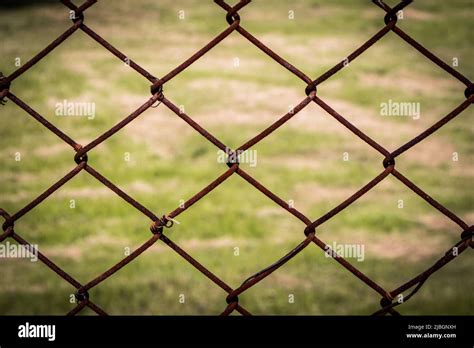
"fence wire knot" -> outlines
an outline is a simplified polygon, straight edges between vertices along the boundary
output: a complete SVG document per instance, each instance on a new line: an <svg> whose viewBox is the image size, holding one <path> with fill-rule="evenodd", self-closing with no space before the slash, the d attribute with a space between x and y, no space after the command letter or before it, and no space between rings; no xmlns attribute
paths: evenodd
<svg viewBox="0 0 474 348"><path fill-rule="evenodd" d="M159 219L152 223L150 229L153 234L162 234L163 230L163 227L167 228L171 228L174 224L174 220L168 216L164 216L160 219Z"/></svg>
<svg viewBox="0 0 474 348"><path fill-rule="evenodd" d="M88 160L88 156L87 153L81 153L81 151L79 151L75 154L74 159L74 160L78 165L82 163L86 164Z"/></svg>
<svg viewBox="0 0 474 348"><path fill-rule="evenodd" d="M384 168L389 168L387 167L393 166L394 168L395 164L395 160L394 158L389 156L390 157L386 157L383 161L383 164Z"/></svg>
<svg viewBox="0 0 474 348"><path fill-rule="evenodd" d="M8 94L10 86L10 81L4 76L2 72L0 72L0 105L5 105L7 101L6 99L6 95Z"/></svg>
<svg viewBox="0 0 474 348"><path fill-rule="evenodd" d="M474 84L470 84L465 90L464 94L467 100L468 99L472 102L470 103L474 103L474 97L473 99L474 93Z"/></svg>
<svg viewBox="0 0 474 348"><path fill-rule="evenodd" d="M461 233L461 238L462 240L471 239L473 238L474 230L474 225L471 225L471 226Z"/></svg>
<svg viewBox="0 0 474 348"><path fill-rule="evenodd" d="M89 299L89 293L86 291L82 291L78 290L75 294L75 297L78 302L82 302L90 300Z"/></svg>
<svg viewBox="0 0 474 348"><path fill-rule="evenodd" d="M388 11L384 18L384 21L386 25L392 24L395 25L398 19L398 15L397 17L398 12L404 8L408 5L414 1L412 0L402 0L401 2L394 7ZM381 3L383 2L378 2Z"/></svg>

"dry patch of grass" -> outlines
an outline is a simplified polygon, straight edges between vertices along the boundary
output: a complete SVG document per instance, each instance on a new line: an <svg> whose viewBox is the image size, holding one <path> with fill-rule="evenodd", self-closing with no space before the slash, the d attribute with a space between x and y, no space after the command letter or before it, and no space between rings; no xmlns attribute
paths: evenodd
<svg viewBox="0 0 474 348"><path fill-rule="evenodd" d="M91 235L85 238L81 246L73 244L40 247L40 252L53 259L56 258L67 258L76 261L84 260L85 254L89 253L93 249L89 246L111 247L115 247L122 252L124 246L128 246L130 242L123 238L116 236L106 235L108 234L97 234ZM132 246L130 250L133 250Z"/></svg>
<svg viewBox="0 0 474 348"><path fill-rule="evenodd" d="M432 258L438 255L442 256L450 244L445 238L438 236L434 236L422 231L413 231L410 233L392 233L382 236L378 236L372 237L373 241L366 248L366 252L374 255L379 258L392 259L403 259L412 262L417 262L425 259ZM417 242L413 242L415 237Z"/></svg>
<svg viewBox="0 0 474 348"><path fill-rule="evenodd" d="M345 187L344 188L338 187L328 187L318 183L301 183L294 186L291 196L297 206L305 210L309 209L314 204L319 204L327 201L331 201L336 203L341 202L350 197L353 193L357 191L357 188Z"/></svg>
<svg viewBox="0 0 474 348"><path fill-rule="evenodd" d="M294 289L303 290L310 290L314 288L313 284L308 280L288 273L284 273L284 271L277 271L268 277L266 282L268 286L273 287L282 288L286 290L296 290Z"/></svg>
<svg viewBox="0 0 474 348"><path fill-rule="evenodd" d="M414 263L442 256L447 249L451 246L451 242L448 236L441 234L433 234L424 230L413 230L400 232L382 233L370 233L366 231L356 230L351 230L349 237L336 243L360 244L365 246L365 259L374 257L377 258L391 260L402 260ZM349 235L345 231L343 235ZM331 244L327 239L326 243Z"/></svg>
<svg viewBox="0 0 474 348"><path fill-rule="evenodd" d="M425 214L419 217L419 221L426 225L426 227L431 228L435 228L441 230L447 230L451 236L459 236L462 231L459 226L452 221L441 213L439 212L432 212L434 213ZM468 222L474 220L474 212L472 212L467 214L464 220Z"/></svg>
<svg viewBox="0 0 474 348"><path fill-rule="evenodd" d="M369 73L361 74L360 79L363 84L367 86L373 86L379 88L397 88L415 96L419 94L422 94L434 96L445 96L447 90L462 86L455 79L447 78L438 78L406 70L402 70L392 74L384 75Z"/></svg>
<svg viewBox="0 0 474 348"><path fill-rule="evenodd" d="M40 156L55 156L63 153L69 150L73 154L73 152L72 148L66 144L61 142L56 143L58 144L44 146L40 146L34 149L34 154Z"/></svg>

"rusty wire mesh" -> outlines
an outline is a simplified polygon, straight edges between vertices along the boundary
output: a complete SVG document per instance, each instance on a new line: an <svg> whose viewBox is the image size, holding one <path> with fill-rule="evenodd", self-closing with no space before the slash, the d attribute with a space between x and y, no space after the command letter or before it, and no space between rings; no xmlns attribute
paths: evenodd
<svg viewBox="0 0 474 348"><path fill-rule="evenodd" d="M167 245L229 295L226 298L227 305L220 315L230 315L234 310L244 315L250 315L249 311L239 304L239 295L262 280L298 254L312 242L323 250L332 250L316 234L316 228L335 216L373 188L391 174L449 219L460 227L460 240L429 268L390 292L386 290L335 252L333 259L381 296L380 304L382 308L372 314L379 315L386 314L399 315L394 307L401 305L393 299L407 289L412 289L403 302L409 300L422 286L430 276L474 244L472 238L474 228L427 194L395 168L395 158L410 149L456 117L474 102L474 85L469 79L445 63L397 26L397 13L414 0L403 0L392 8L382 0L371 1L385 12L384 20L385 26L343 60L314 80L266 46L240 25L240 17L238 11L249 4L252 0L241 0L232 7L223 0L214 0L226 13L226 20L229 26L201 49L163 77L158 79L117 49L84 23L84 12L98 0L87 0L79 7L68 0L59 0L71 10L73 25L29 61L8 76L0 75L0 99L3 105L7 98L17 105L74 149L76 166L62 178L24 207L12 215L0 208L0 214L4 217L3 232L0 236L0 242L10 238L23 245L34 248L14 230L14 223L83 170L87 172L151 220L152 237L118 263L86 284L81 284L38 250L38 258L46 265L76 289L77 304L67 315L75 315L87 306L101 316L108 314L90 299L88 290L96 286L128 264L159 240ZM464 101L448 114L423 132L394 151L390 152L356 127L317 96L317 86L335 74L390 32L393 32L442 69L466 85ZM311 102L316 103L351 132L383 156L383 171L351 196L330 211L313 221L276 195L239 167L238 155L259 142L288 121ZM241 35L305 83L307 97L273 124L233 151L178 108L173 102L166 98L163 92L163 85L172 79L235 31ZM151 82L151 98L124 119L85 146L79 144L48 121L10 91L11 83L42 59L79 29ZM160 218L119 188L88 164L88 153L131 122L156 103L163 104L209 141L229 155L227 163L228 169L207 186L190 198L181 206ZM303 241L279 260L248 278L238 287L233 289L165 235L164 228L171 228L175 217L182 213L234 174L239 175L254 187L306 225Z"/></svg>

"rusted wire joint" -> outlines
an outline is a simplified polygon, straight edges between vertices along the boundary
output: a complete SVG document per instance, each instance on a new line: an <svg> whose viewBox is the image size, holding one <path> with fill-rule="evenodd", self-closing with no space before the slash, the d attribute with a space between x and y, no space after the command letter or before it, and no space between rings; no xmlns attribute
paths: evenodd
<svg viewBox="0 0 474 348"><path fill-rule="evenodd" d="M389 156L387 157L383 160L383 164L384 168L388 168L389 166L393 166L394 168L395 164L395 159Z"/></svg>
<svg viewBox="0 0 474 348"><path fill-rule="evenodd" d="M461 238L463 241L466 240L470 239L469 246L472 248L474 248L474 243L472 239L474 234L474 225L471 225L471 226L461 233Z"/></svg>
<svg viewBox="0 0 474 348"><path fill-rule="evenodd" d="M380 300L380 304L383 309L386 309L386 312L389 312L393 315L399 315L393 308L392 310L393 305L393 301L389 298L388 297L384 297Z"/></svg>
<svg viewBox="0 0 474 348"><path fill-rule="evenodd" d="M8 93L10 86L10 81L4 76L2 72L0 72L0 105L5 105L7 101L5 98L7 93Z"/></svg>
<svg viewBox="0 0 474 348"><path fill-rule="evenodd" d="M226 309L221 314L221 316L226 316L233 312L239 305L239 299L237 295L233 295L234 293L234 291L233 291L226 297L226 301L227 305Z"/></svg>
<svg viewBox="0 0 474 348"><path fill-rule="evenodd" d="M399 316L401 314L394 309L392 308L394 307L393 300L388 297L382 297L382 298L380 301L380 305L383 309L387 308L387 311L388 312L393 315ZM390 307L388 308L386 307Z"/></svg>
<svg viewBox="0 0 474 348"><path fill-rule="evenodd" d="M466 99L470 99L474 94L474 84L471 84L465 89L464 94L466 98ZM471 103L474 103L474 97L473 100L472 99Z"/></svg>
<svg viewBox="0 0 474 348"><path fill-rule="evenodd" d="M6 221L2 224L2 228L5 233L3 234L1 239L0 241L2 241L6 238L10 236L14 233L13 227L14 225L14 221L8 213L4 210L0 208L0 216L2 216L5 220Z"/></svg>
<svg viewBox="0 0 474 348"><path fill-rule="evenodd" d="M215 0L216 3L228 11L226 15L226 20L229 25L233 25L235 23L240 23L240 16L237 12L242 8L247 5L252 1L250 0L242 0L233 7L230 7L225 1L221 0Z"/></svg>
<svg viewBox="0 0 474 348"><path fill-rule="evenodd" d="M157 80L157 81L153 83L150 87L150 91L152 95L159 94L161 97L163 93L163 84L161 80Z"/></svg>
<svg viewBox="0 0 474 348"><path fill-rule="evenodd" d="M239 14L235 11L233 14L232 11L226 14L226 20L229 25L231 25L235 22L240 22L240 18Z"/></svg>
<svg viewBox="0 0 474 348"><path fill-rule="evenodd" d="M231 304L233 303L238 304L239 300L238 296L231 293L232 294L229 294L226 298L226 303L230 305Z"/></svg>
<svg viewBox="0 0 474 348"><path fill-rule="evenodd" d="M391 305L392 305L393 301L388 298L384 297L380 300L380 304L382 308L385 308Z"/></svg>
<svg viewBox="0 0 474 348"><path fill-rule="evenodd" d="M387 12L384 18L384 21L386 25L391 24L395 25L398 19L397 14L397 13L412 2L414 1L412 0L402 0L402 1Z"/></svg>
<svg viewBox="0 0 474 348"><path fill-rule="evenodd" d="M155 105L150 106L153 108L154 108L158 107L161 103L164 97L163 92L163 82L160 80L156 80L150 87L150 91L153 96L156 96L154 95L158 94L158 103Z"/></svg>
<svg viewBox="0 0 474 348"><path fill-rule="evenodd" d="M227 157L226 165L230 168L234 165L237 164L238 167L239 163L239 159L237 153L232 151L232 152L229 153Z"/></svg>
<svg viewBox="0 0 474 348"><path fill-rule="evenodd" d="M87 153L85 153L81 154L80 150L79 153L78 151L74 157L74 160L78 165L82 163L87 163L88 159Z"/></svg>
<svg viewBox="0 0 474 348"><path fill-rule="evenodd" d="M315 95L317 92L317 86L315 82L314 81L309 84L308 85L305 89L305 92L308 97L314 90Z"/></svg>
<svg viewBox="0 0 474 348"><path fill-rule="evenodd" d="M89 299L89 294L86 290L85 292L83 291L78 290L75 294L75 297L78 302L82 302L90 300Z"/></svg>
<svg viewBox="0 0 474 348"><path fill-rule="evenodd" d="M307 238L310 234L311 234L315 235L316 231L314 226L313 228L311 225L309 225L304 229L304 233Z"/></svg>
<svg viewBox="0 0 474 348"><path fill-rule="evenodd" d="M2 224L2 228L4 232L6 232L8 228L13 227L14 225L14 220L9 216L5 218L5 222Z"/></svg>
<svg viewBox="0 0 474 348"><path fill-rule="evenodd" d="M88 159L87 152L80 151L83 149L82 145L76 143L74 146L76 153L74 157L74 160L78 165L82 163L87 163Z"/></svg>
<svg viewBox="0 0 474 348"><path fill-rule="evenodd" d="M158 221L153 222L151 226L150 227L150 231L154 234L162 234L163 232L163 227L170 228L174 225L174 222L166 216L161 217L163 218L156 220Z"/></svg>

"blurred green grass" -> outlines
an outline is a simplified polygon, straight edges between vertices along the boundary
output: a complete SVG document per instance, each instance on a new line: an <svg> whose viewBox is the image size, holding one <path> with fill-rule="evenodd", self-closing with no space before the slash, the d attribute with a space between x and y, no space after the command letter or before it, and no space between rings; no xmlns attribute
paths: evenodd
<svg viewBox="0 0 474 348"><path fill-rule="evenodd" d="M357 126L391 151L412 138L462 103L464 87L391 33L317 89L320 96ZM177 105L184 105L186 113L231 147L237 147L279 118L305 97L303 83L234 32L205 56L165 85L165 95ZM313 220L327 212L382 171L382 158L315 105L311 105L257 145L258 166L241 165L245 170L285 200L293 200L296 207ZM80 31L12 84L11 91L84 146L149 99L149 83ZM216 148L161 105L146 112L89 154L89 164L158 215L169 213L228 168L216 160ZM302 240L304 226L238 176L233 176L176 219L181 222L166 234L232 287L237 287L245 278L280 258ZM317 231L325 243L363 243L366 253L364 262L348 260L388 290L396 287L428 267L459 239L460 229L395 179L390 177ZM150 237L149 221L87 174L81 173L15 224L15 230L84 284L123 258L125 248L134 249ZM320 75L350 53L383 26L383 12L368 1L266 1L255 1L241 11L242 26L311 77ZM109 1L100 1L86 12L86 24L157 77L165 74L195 52L226 27L225 13L210 1ZM90 292L92 300L113 314L217 314L225 307L225 294L169 248L159 243ZM367 314L379 309L379 296L312 244L290 262L239 297L242 304L255 314ZM13 214L75 166L71 149L10 101L0 108L0 207ZM470 223L474 219L472 117L471 108L397 160L397 168L426 192ZM459 0L448 2L416 1L398 24L447 63L458 57L458 70L470 78L473 74L470 22L474 14L472 2ZM62 314L73 308L68 296L75 290L40 263L0 258L0 314ZM1 53L0 70L7 75L14 71L16 56L24 63L70 26L64 6L50 2L33 6L0 8ZM473 314L474 300L465 289L473 286L472 256L469 250L433 276L414 298L399 308L402 314ZM420 102L422 113L420 120L380 117L379 105L389 99ZM92 120L54 116L55 104L63 100L96 102L97 116ZM404 199L405 209L397 209L398 200ZM459 154L459 162L451 161L453 151ZM13 159L17 151L23 156L19 163ZM185 20L179 20L178 11L185 10ZM236 56L240 61L240 69L232 66ZM76 200L76 209L68 207L71 199ZM295 20L288 20L289 10L294 11ZM180 294L185 294L186 303L179 303ZM350 161L343 161L343 153L348 152ZM124 161L124 153L130 154L131 162ZM294 295L295 303L289 303L288 295Z"/></svg>

